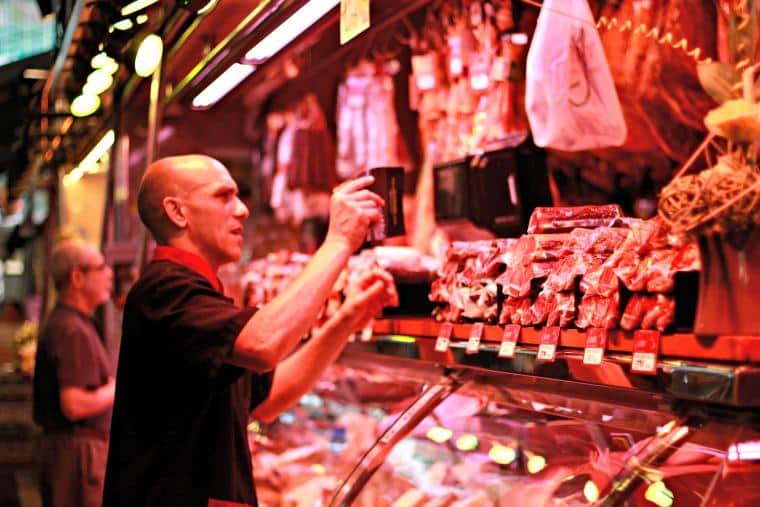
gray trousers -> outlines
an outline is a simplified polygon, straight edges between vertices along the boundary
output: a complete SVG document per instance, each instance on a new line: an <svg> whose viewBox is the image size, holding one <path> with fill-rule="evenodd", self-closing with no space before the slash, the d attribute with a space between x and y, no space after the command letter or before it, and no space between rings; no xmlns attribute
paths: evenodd
<svg viewBox="0 0 760 507"><path fill-rule="evenodd" d="M41 490L43 507L101 507L102 499L108 445L106 440L77 434L44 434L42 450Z"/></svg>

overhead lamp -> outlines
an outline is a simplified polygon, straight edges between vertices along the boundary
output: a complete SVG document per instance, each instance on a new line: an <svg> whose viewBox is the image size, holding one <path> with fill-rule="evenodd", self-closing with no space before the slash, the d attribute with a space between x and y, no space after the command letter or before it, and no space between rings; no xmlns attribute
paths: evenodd
<svg viewBox="0 0 760 507"><path fill-rule="evenodd" d="M98 95L92 95L83 93L75 98L71 103L70 110L73 116L78 117L83 117L90 116L98 110L101 104L100 99Z"/></svg>
<svg viewBox="0 0 760 507"><path fill-rule="evenodd" d="M544 456L534 454L529 456L526 466L529 473L534 474L538 473L543 470L546 466L546 460Z"/></svg>
<svg viewBox="0 0 760 507"><path fill-rule="evenodd" d="M267 35L245 54L245 59L254 63L260 63L266 61L285 47L341 2L339 0L310 0Z"/></svg>
<svg viewBox="0 0 760 507"><path fill-rule="evenodd" d="M489 458L496 463L502 465L509 465L514 462L517 456L517 452L515 448L497 443L494 443L488 453Z"/></svg>
<svg viewBox="0 0 760 507"><path fill-rule="evenodd" d="M74 170L78 170L84 173L92 173L98 162L108 151L113 146L115 139L115 131L110 128L89 152L85 156Z"/></svg>
<svg viewBox="0 0 760 507"><path fill-rule="evenodd" d="M110 28L118 30L125 31L131 30L134 26L133 21L129 18L125 18L120 20L113 24ZM113 31L112 29L108 31Z"/></svg>
<svg viewBox="0 0 760 507"><path fill-rule="evenodd" d="M133 44L135 48L135 52L133 63L136 74L141 77L149 77L158 67L162 58L163 48L163 42L160 36L153 34L149 34L136 38Z"/></svg>
<svg viewBox="0 0 760 507"><path fill-rule="evenodd" d="M432 426L426 433L427 438L436 443L444 443L452 438L453 434L452 430L441 426Z"/></svg>
<svg viewBox="0 0 760 507"><path fill-rule="evenodd" d="M111 87L113 83L113 76L105 69L96 69L88 76L87 81L82 90L84 94L91 95L100 95Z"/></svg>
<svg viewBox="0 0 760 507"><path fill-rule="evenodd" d="M592 503L596 502L599 498L600 494L599 489L595 483L591 480L587 480L584 485L583 492L585 498L587 502Z"/></svg>
<svg viewBox="0 0 760 507"><path fill-rule="evenodd" d="M136 0L124 6L121 10L122 16L128 16L134 13L141 11L157 2L159 0Z"/></svg>
<svg viewBox="0 0 760 507"><path fill-rule="evenodd" d="M253 65L234 63L196 96L192 101L192 109L207 109L216 103L252 73L257 68Z"/></svg>
<svg viewBox="0 0 760 507"><path fill-rule="evenodd" d="M92 68L97 69L109 66L114 63L118 68L118 63L104 51L101 51L92 58L90 63Z"/></svg>
<svg viewBox="0 0 760 507"><path fill-rule="evenodd" d="M672 491L668 489L664 482L660 481L655 481L648 486L645 492L645 499L653 503L659 507L671 507L674 502L674 495Z"/></svg>
<svg viewBox="0 0 760 507"><path fill-rule="evenodd" d="M458 438L455 443L457 449L461 451L472 451L478 448L479 442L476 436L469 433L465 433Z"/></svg>
<svg viewBox="0 0 760 507"><path fill-rule="evenodd" d="M143 24L147 22L149 18L148 15L144 14L139 14L135 19L135 21L138 25Z"/></svg>

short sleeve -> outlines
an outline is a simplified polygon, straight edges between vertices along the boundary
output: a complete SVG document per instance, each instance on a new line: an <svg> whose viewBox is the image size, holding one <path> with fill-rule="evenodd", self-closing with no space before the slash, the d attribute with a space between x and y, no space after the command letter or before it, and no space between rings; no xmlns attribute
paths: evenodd
<svg viewBox="0 0 760 507"><path fill-rule="evenodd" d="M250 411L252 411L267 399L271 391L274 375L274 371L261 374L252 374L251 389Z"/></svg>
<svg viewBox="0 0 760 507"><path fill-rule="evenodd" d="M164 284L154 296L143 302L141 311L148 319L151 329L150 333L160 342L161 358L173 363L181 371L207 379L215 379L223 364L228 361L237 337L255 312L253 308L238 308L233 302L213 289L206 281L196 277L174 277L166 277Z"/></svg>
<svg viewBox="0 0 760 507"><path fill-rule="evenodd" d="M53 330L55 337L51 341L53 345L51 349L55 363L56 373L60 387L71 387L94 388L103 384L99 368L95 367L99 361L99 357L90 338L87 334L88 330L72 322L68 322Z"/></svg>

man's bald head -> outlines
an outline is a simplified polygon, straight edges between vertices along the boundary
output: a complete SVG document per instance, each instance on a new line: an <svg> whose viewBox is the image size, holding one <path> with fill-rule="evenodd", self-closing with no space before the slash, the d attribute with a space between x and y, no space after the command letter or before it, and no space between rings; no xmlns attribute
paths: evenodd
<svg viewBox="0 0 760 507"><path fill-rule="evenodd" d="M80 266L87 263L92 255L97 255L97 251L95 247L81 240L75 239L69 239L59 242L53 252L51 262L51 268L54 285L59 292L67 287L71 278L71 274L75 267Z"/></svg>
<svg viewBox="0 0 760 507"><path fill-rule="evenodd" d="M227 169L217 160L207 156L198 154L164 157L148 167L142 179L138 192L137 201L140 218L159 244L165 244L177 231L176 227L167 216L163 205L165 197L176 197L185 195L193 190L198 175L212 170Z"/></svg>

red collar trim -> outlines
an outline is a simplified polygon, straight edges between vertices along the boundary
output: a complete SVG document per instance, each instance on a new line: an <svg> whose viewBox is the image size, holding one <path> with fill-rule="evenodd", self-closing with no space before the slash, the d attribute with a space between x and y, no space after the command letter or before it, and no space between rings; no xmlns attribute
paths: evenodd
<svg viewBox="0 0 760 507"><path fill-rule="evenodd" d="M222 293L222 286L216 274L208 263L201 257L195 254L175 247L162 245L155 248L152 261L156 261L167 260L175 263L190 269L201 275L209 281L213 288Z"/></svg>

